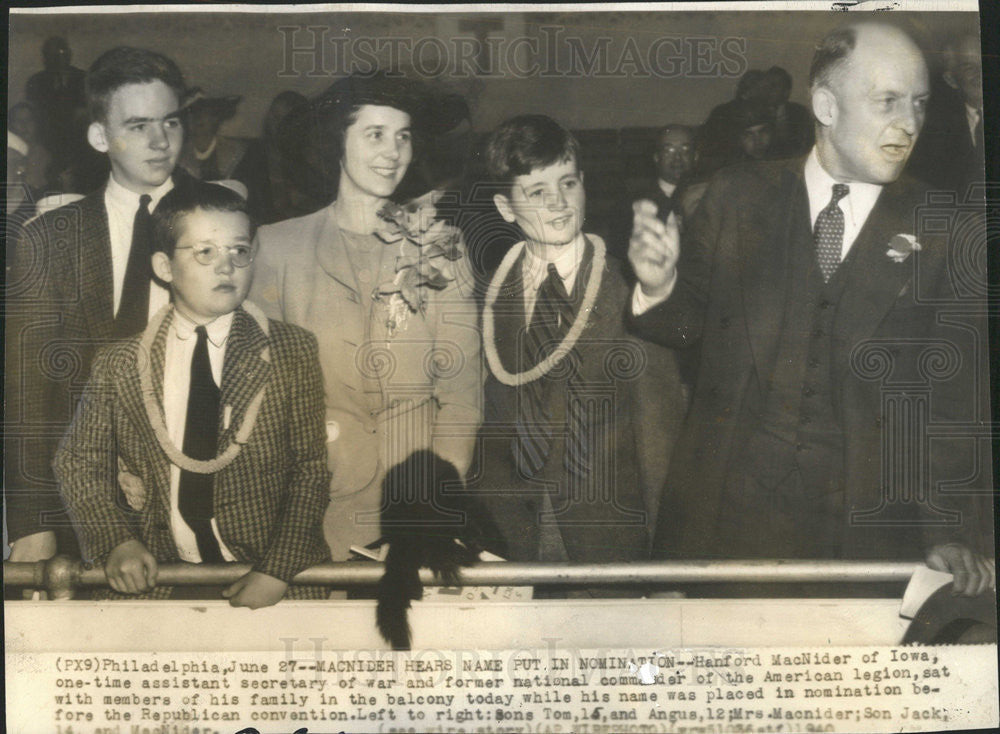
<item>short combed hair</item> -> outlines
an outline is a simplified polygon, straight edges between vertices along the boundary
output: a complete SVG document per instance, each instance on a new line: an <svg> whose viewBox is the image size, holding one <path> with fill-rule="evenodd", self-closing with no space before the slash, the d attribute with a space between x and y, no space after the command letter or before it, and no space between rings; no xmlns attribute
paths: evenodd
<svg viewBox="0 0 1000 734"><path fill-rule="evenodd" d="M830 77L834 70L843 64L854 49L857 42L857 30L855 26L847 26L837 29L826 35L816 47L811 66L809 78L810 88L829 85Z"/></svg>
<svg viewBox="0 0 1000 734"><path fill-rule="evenodd" d="M556 163L574 160L579 164L580 154L579 144L572 134L553 119L543 115L520 115L503 122L490 136L486 145L486 164L491 183L502 184L509 187L517 176L529 174L533 170L550 166Z"/></svg>
<svg viewBox="0 0 1000 734"><path fill-rule="evenodd" d="M100 121L106 118L110 98L117 89L130 84L141 84L159 80L172 89L181 99L185 86L183 76L177 65L164 55L151 51L132 47L120 46L103 53L93 64L87 72L85 85L88 111L91 121Z"/></svg>
<svg viewBox="0 0 1000 734"><path fill-rule="evenodd" d="M247 215L250 222L249 234L252 240L256 230L256 226L247 209L247 201L237 192L223 185L193 179L184 181L176 186L161 199L152 214L153 244L152 252L162 252L172 259L180 232L183 218L197 210L224 212L239 212Z"/></svg>

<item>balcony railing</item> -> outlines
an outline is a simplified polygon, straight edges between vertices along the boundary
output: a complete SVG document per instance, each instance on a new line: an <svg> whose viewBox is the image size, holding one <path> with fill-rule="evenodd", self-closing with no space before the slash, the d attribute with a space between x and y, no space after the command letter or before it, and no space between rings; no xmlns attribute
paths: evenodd
<svg viewBox="0 0 1000 734"><path fill-rule="evenodd" d="M624 585L706 583L875 583L906 582L922 563L918 561L752 560L708 560L622 563L532 563L488 562L462 569L462 583L469 586L596 585ZM4 583L9 586L45 589L51 599L71 599L78 588L107 586L104 570L64 556L34 563L4 562ZM291 583L342 588L374 586L383 575L384 565L372 562L332 562L315 566L299 573ZM157 584L169 586L229 585L251 570L250 564L178 564L159 565ZM428 569L421 569L422 582L430 587L444 585Z"/></svg>

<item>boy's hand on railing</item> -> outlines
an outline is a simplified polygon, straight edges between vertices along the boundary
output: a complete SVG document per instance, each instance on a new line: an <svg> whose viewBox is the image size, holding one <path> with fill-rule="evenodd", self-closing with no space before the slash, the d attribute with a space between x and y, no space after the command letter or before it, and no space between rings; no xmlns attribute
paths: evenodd
<svg viewBox="0 0 1000 734"><path fill-rule="evenodd" d="M158 568L155 558L140 541L133 539L121 543L112 550L105 564L105 574L112 589L121 593L137 594L151 590L156 584Z"/></svg>
<svg viewBox="0 0 1000 734"><path fill-rule="evenodd" d="M255 609L273 605L282 599L288 586L286 582L266 574L259 572L252 571L239 579L233 584L223 591L223 596L229 599L230 605L234 607L247 607Z"/></svg>

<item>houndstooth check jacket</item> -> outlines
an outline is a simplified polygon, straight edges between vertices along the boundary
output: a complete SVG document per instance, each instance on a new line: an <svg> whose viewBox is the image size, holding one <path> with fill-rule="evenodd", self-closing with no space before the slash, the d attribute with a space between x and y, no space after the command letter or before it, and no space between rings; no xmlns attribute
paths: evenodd
<svg viewBox="0 0 1000 734"><path fill-rule="evenodd" d="M254 570L288 581L304 568L330 559L320 526L328 500L329 474L326 463L323 387L315 336L298 327L271 320L267 335L241 307L232 324L223 366L220 410L229 414L228 424L220 432L219 445L224 447L239 428L255 394L265 385L267 390L253 431L235 460L215 475L215 517L224 542L240 562L252 563ZM138 337L103 348L95 358L91 377L75 417L56 455L54 467L59 487L76 524L86 558L102 563L113 548L128 539L140 539L159 562L179 562L170 526L169 463L147 419L141 395L139 369L142 360L150 360L157 407L162 411L165 341L172 314L162 322L149 355L142 354ZM123 494L119 490L118 473L122 465L142 483ZM170 589L156 588L152 596L166 596ZM290 587L288 597L300 596L295 587ZM270 362L260 356L269 347Z"/></svg>

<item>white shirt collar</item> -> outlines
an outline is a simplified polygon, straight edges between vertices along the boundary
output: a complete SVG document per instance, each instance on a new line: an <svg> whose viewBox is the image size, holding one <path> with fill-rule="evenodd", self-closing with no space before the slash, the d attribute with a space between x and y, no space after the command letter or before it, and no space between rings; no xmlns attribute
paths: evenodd
<svg viewBox="0 0 1000 734"><path fill-rule="evenodd" d="M837 183L846 183L849 187L849 194L840 201L840 208L844 211L848 229L853 229L855 233L860 229L874 205L883 187L881 185L859 182L837 181L823 168L819 160L816 147L814 147L807 158L804 169L804 179L809 198L810 208L810 222L814 225L820 211L830 203L833 185Z"/></svg>
<svg viewBox="0 0 1000 734"><path fill-rule="evenodd" d="M966 103L965 106L967 121L974 146L976 142L975 130L978 125L982 115L982 111L976 108L971 106Z"/></svg>
<svg viewBox="0 0 1000 734"><path fill-rule="evenodd" d="M106 197L111 203L121 209L134 212L138 208L141 195L128 189L115 180L113 173L109 178L106 190ZM163 197L172 189L174 185L172 177L168 177L164 183L148 194L151 198L150 208L151 212Z"/></svg>
<svg viewBox="0 0 1000 734"><path fill-rule="evenodd" d="M658 183L659 187L668 198L672 197L677 188L677 184L668 182L662 179L658 179Z"/></svg>
<svg viewBox="0 0 1000 734"><path fill-rule="evenodd" d="M577 237L569 244L557 251L546 248L541 256L537 255L526 247L522 269L524 281L525 292L534 294L546 279L548 275L548 263L553 263L565 286L568 294L572 292L578 268L583 258L585 239L582 233L578 233Z"/></svg>
<svg viewBox="0 0 1000 734"><path fill-rule="evenodd" d="M217 138L213 137L212 141L207 149L203 151L199 151L192 146L195 157L199 161L208 159L214 152L217 146Z"/></svg>
<svg viewBox="0 0 1000 734"><path fill-rule="evenodd" d="M208 339L213 346L221 348L227 341L233 321L235 311L219 317L205 325ZM172 325L176 338L186 340L193 336L198 325L182 314L175 307Z"/></svg>

